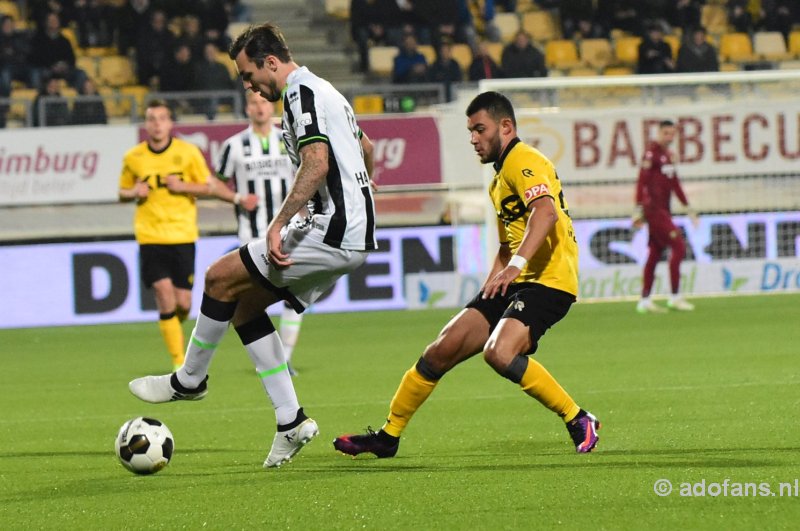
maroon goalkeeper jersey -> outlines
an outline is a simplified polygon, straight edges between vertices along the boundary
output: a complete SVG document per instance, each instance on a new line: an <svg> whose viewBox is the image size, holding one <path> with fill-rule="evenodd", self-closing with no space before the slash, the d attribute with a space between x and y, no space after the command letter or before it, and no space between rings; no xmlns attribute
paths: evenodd
<svg viewBox="0 0 800 531"><path fill-rule="evenodd" d="M645 214L659 212L670 212L670 205L671 193L674 192L683 205L687 206L688 202L678 178L669 151L658 143L654 141L649 144L646 149L639 174L636 192L636 204L643 207Z"/></svg>

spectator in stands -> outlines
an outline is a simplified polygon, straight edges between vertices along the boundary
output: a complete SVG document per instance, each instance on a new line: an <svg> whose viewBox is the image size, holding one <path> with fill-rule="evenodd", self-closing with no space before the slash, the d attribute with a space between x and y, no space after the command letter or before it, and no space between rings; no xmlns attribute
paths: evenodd
<svg viewBox="0 0 800 531"><path fill-rule="evenodd" d="M473 48L473 59L468 69L468 79L471 81L477 81L483 79L491 79L503 77L503 73L498 65L490 56L487 42L483 41L478 44L477 48Z"/></svg>
<svg viewBox="0 0 800 531"><path fill-rule="evenodd" d="M415 11L418 16L428 28L431 36L431 43L437 50L445 40L452 42L460 38L465 38L465 35L456 35L461 28L459 23L461 12L459 4L459 0L437 0L439 1L415 2L414 5Z"/></svg>
<svg viewBox="0 0 800 531"><path fill-rule="evenodd" d="M502 69L505 77L516 78L539 77L547 77L548 73L543 53L536 47L532 44L530 36L526 31L520 28L515 35L514 40L503 48L501 60Z"/></svg>
<svg viewBox="0 0 800 531"><path fill-rule="evenodd" d="M379 6L379 0L351 0L350 7L350 26L351 36L357 47L359 57L358 68L359 72L367 72L369 68L369 49L370 45L384 46L388 44L386 31Z"/></svg>
<svg viewBox="0 0 800 531"><path fill-rule="evenodd" d="M787 40L794 23L800 23L800 7L797 6L797 0L761 0L761 31L777 31L782 33Z"/></svg>
<svg viewBox="0 0 800 531"><path fill-rule="evenodd" d="M30 44L26 34L16 30L14 19L9 16L3 16L0 22L0 91L7 97L11 90L12 81L19 81L27 84L31 84L31 71L27 59L30 52Z"/></svg>
<svg viewBox="0 0 800 531"><path fill-rule="evenodd" d="M68 39L62 35L59 15L52 12L45 16L44 21L32 38L30 53L28 59L31 65L31 84L41 86L44 77L53 77L64 79L73 87L81 87L87 73L76 67L76 60L74 51Z"/></svg>
<svg viewBox="0 0 800 531"><path fill-rule="evenodd" d="M644 38L639 46L638 53L638 62L637 73L642 74L655 74L672 73L676 69L672 57L672 50L670 46L663 38L663 30L660 24L655 23L650 25Z"/></svg>
<svg viewBox="0 0 800 531"><path fill-rule="evenodd" d="M574 35L578 28L579 21L586 20L593 20L595 16L594 2L591 0L563 0L559 10L563 37L566 39L574 39Z"/></svg>
<svg viewBox="0 0 800 531"><path fill-rule="evenodd" d="M667 22L674 28L679 28L687 33L692 29L701 25L701 16L702 8L706 0L677 0L669 5Z"/></svg>
<svg viewBox="0 0 800 531"><path fill-rule="evenodd" d="M404 36L403 43L398 54L394 59L392 75L392 81L395 83L418 83L425 82L427 78L427 61L422 53L420 53L417 47L417 40L414 33L408 33Z"/></svg>
<svg viewBox="0 0 800 531"><path fill-rule="evenodd" d="M59 20L66 25L72 20L72 1L54 0L28 0L27 5L29 19L34 22L37 26L41 26L48 14L55 13L59 16Z"/></svg>
<svg viewBox="0 0 800 531"><path fill-rule="evenodd" d="M113 45L113 15L111 7L100 0L74 0L73 16L76 25L79 45L83 48L90 47L107 47Z"/></svg>
<svg viewBox="0 0 800 531"><path fill-rule="evenodd" d="M230 22L228 12L225 7L223 0L195 0L190 3L190 9L195 12L199 16L205 39L214 42L219 49L226 49L230 46L231 41L227 34L227 30Z"/></svg>
<svg viewBox="0 0 800 531"><path fill-rule="evenodd" d="M75 125L98 124L106 124L108 121L104 102L102 98L98 93L95 83L88 77L84 82L79 93L81 97L76 98L71 114L71 123Z"/></svg>
<svg viewBox="0 0 800 531"><path fill-rule="evenodd" d="M140 39L140 34L149 25L154 9L149 0L130 0L117 11L117 44L120 54L127 55L132 50L136 48Z"/></svg>
<svg viewBox="0 0 800 531"><path fill-rule="evenodd" d="M610 14L609 19L609 24L612 29L618 29L633 35L641 35L642 31L641 17L639 11L640 3L636 0L609 0L606 8ZM598 12L602 10L598 9Z"/></svg>
<svg viewBox="0 0 800 531"><path fill-rule="evenodd" d="M47 75L42 78L42 84L33 105L33 127L45 126L49 127L56 126L68 125L70 121L70 113L67 100L62 97L60 90L61 79Z"/></svg>
<svg viewBox="0 0 800 531"><path fill-rule="evenodd" d="M727 11L728 21L734 32L748 33L749 34L753 32L755 28L753 17L748 8L749 0L729 0L727 7Z"/></svg>
<svg viewBox="0 0 800 531"><path fill-rule="evenodd" d="M195 73L195 67L190 47L186 42L178 40L174 45L171 58L167 63L160 77L159 90L163 92L184 92L192 90L196 87L194 79Z"/></svg>
<svg viewBox="0 0 800 531"><path fill-rule="evenodd" d="M460 65L453 59L452 52L452 43L445 41L439 47L436 60L428 69L428 77L430 82L439 83L443 83L445 87L445 93L447 101L452 101L452 84L462 82L463 76Z"/></svg>
<svg viewBox="0 0 800 531"><path fill-rule="evenodd" d="M693 30L687 39L683 41L678 54L676 66L676 71L684 73L714 72L719 71L718 51L707 41L705 29L699 26Z"/></svg>
<svg viewBox="0 0 800 531"><path fill-rule="evenodd" d="M479 26L479 33L481 33L485 39L491 42L500 42L501 36L499 29L494 21L495 15L495 0L483 0L479 10L480 18L478 26Z"/></svg>
<svg viewBox="0 0 800 531"><path fill-rule="evenodd" d="M228 15L229 21L236 22L250 22L252 17L250 6L246 3L239 0L225 0L224 4Z"/></svg>
<svg viewBox="0 0 800 531"><path fill-rule="evenodd" d="M162 10L156 9L151 14L150 23L139 35L139 39L136 46L137 71L139 84L155 87L160 85L160 77L164 72L167 64L170 60L171 52L174 48L175 37L167 27L166 13Z"/></svg>
<svg viewBox="0 0 800 531"><path fill-rule="evenodd" d="M200 18L196 15L190 14L182 17L181 31L179 39L189 46L192 56L196 60L203 58L205 45L209 40L203 35Z"/></svg>
<svg viewBox="0 0 800 531"><path fill-rule="evenodd" d="M214 42L210 41L205 44L201 58L195 62L192 89L207 91L231 91L235 89L235 84L226 67L218 61L219 49ZM216 97L202 99L196 106L197 111L206 115L209 120L213 120L220 102L231 106L232 102L229 97L222 100Z"/></svg>

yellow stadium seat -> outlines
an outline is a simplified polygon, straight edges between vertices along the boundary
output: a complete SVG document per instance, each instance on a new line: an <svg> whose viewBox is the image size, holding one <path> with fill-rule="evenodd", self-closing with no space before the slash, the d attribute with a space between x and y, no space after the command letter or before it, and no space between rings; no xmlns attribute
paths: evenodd
<svg viewBox="0 0 800 531"><path fill-rule="evenodd" d="M678 55L681 44L681 37L677 35L672 34L664 35L663 40L669 44L671 48L673 60L676 60Z"/></svg>
<svg viewBox="0 0 800 531"><path fill-rule="evenodd" d="M725 5L715 4L707 4L702 7L701 16L701 25L705 28L708 33L715 35L719 35L727 33L728 29L728 21L726 9Z"/></svg>
<svg viewBox="0 0 800 531"><path fill-rule="evenodd" d="M513 12L506 13L502 12L495 15L494 22L500 33L501 42L507 43L511 41L521 26L521 24L517 13Z"/></svg>
<svg viewBox="0 0 800 531"><path fill-rule="evenodd" d="M548 68L565 69L573 68L578 66L580 62L578 58L577 49L573 40L551 40L545 46L545 60Z"/></svg>
<svg viewBox="0 0 800 531"><path fill-rule="evenodd" d="M540 10L542 11L531 11L523 14L522 22L522 26L525 31L530 34L532 39L537 42L545 42L561 38L561 34L559 25L550 11Z"/></svg>
<svg viewBox="0 0 800 531"><path fill-rule="evenodd" d="M615 42L615 57L618 64L632 66L638 64L638 48L642 41L641 37L629 36L619 37Z"/></svg>
<svg viewBox="0 0 800 531"><path fill-rule="evenodd" d="M376 94L365 94L353 96L353 110L357 115L368 114L381 114L384 110L384 100L383 96Z"/></svg>
<svg viewBox="0 0 800 531"><path fill-rule="evenodd" d="M150 92L148 87L140 85L127 85L119 88L119 93L122 97L120 103L122 106L127 108L127 112L130 112L130 108L131 100L135 101L136 105L136 112L138 116L143 116L145 111L146 99Z"/></svg>
<svg viewBox="0 0 800 531"><path fill-rule="evenodd" d="M18 89L12 89L10 94L11 104L9 109L8 118L24 121L27 119L27 111L28 105L32 105L37 95L38 91L32 88L22 88Z"/></svg>
<svg viewBox="0 0 800 531"><path fill-rule="evenodd" d="M789 37L788 50L790 54L797 58L800 58L800 30L795 30L790 33Z"/></svg>
<svg viewBox="0 0 800 531"><path fill-rule="evenodd" d="M610 76L617 76L630 75L634 74L634 70L630 67L624 66L617 66L615 67L608 67L603 71L603 75Z"/></svg>
<svg viewBox="0 0 800 531"><path fill-rule="evenodd" d="M783 61L779 63L779 68L782 70L800 70L800 60L786 60L788 61Z"/></svg>
<svg viewBox="0 0 800 531"><path fill-rule="evenodd" d="M431 45L418 45L417 49L425 58L429 66L436 61L436 52L435 48Z"/></svg>
<svg viewBox="0 0 800 531"><path fill-rule="evenodd" d="M726 33L721 36L719 49L720 57L723 62L729 62L740 63L753 61L757 59L753 52L752 44L749 35L745 33Z"/></svg>
<svg viewBox="0 0 800 531"><path fill-rule="evenodd" d="M234 61L230 59L229 54L225 51L219 51L216 57L217 62L221 63L227 68L228 72L232 79L238 78L238 70Z"/></svg>
<svg viewBox="0 0 800 531"><path fill-rule="evenodd" d="M4 1L0 1L0 15L10 16L15 22L20 20L20 13L19 8L15 2L3 0Z"/></svg>
<svg viewBox="0 0 800 531"><path fill-rule="evenodd" d="M780 32L756 32L753 37L753 50L755 54L764 59L771 61L789 60L792 56L788 51L785 39Z"/></svg>
<svg viewBox="0 0 800 531"><path fill-rule="evenodd" d="M330 16L343 20L348 20L350 17L350 0L325 0L325 12Z"/></svg>
<svg viewBox="0 0 800 531"><path fill-rule="evenodd" d="M126 99L121 98L117 90L106 86L98 87L98 92L103 98L103 102L105 106L108 117L130 117L130 101Z"/></svg>
<svg viewBox="0 0 800 531"><path fill-rule="evenodd" d="M373 46L369 48L368 57L370 71L374 74L387 77L392 74L394 57L398 54L398 48L393 46Z"/></svg>
<svg viewBox="0 0 800 531"><path fill-rule="evenodd" d="M83 49L83 54L90 57L100 57L107 56L116 55L119 53L115 47L87 47Z"/></svg>
<svg viewBox="0 0 800 531"><path fill-rule="evenodd" d="M567 72L570 77L588 77L597 76L598 72L596 69L588 67L579 66L571 69Z"/></svg>
<svg viewBox="0 0 800 531"><path fill-rule="evenodd" d="M76 66L85 72L90 79L95 80L98 78L98 63L97 58L93 57L85 56L80 56L76 58Z"/></svg>
<svg viewBox="0 0 800 531"><path fill-rule="evenodd" d="M596 39L584 39L580 41L580 57L582 62L592 68L597 69L603 69L612 63L613 57L612 48L610 43L607 39L601 38Z"/></svg>
<svg viewBox="0 0 800 531"><path fill-rule="evenodd" d="M504 47L503 43L496 43L491 42L487 43L486 42L489 55L498 65L501 65L502 59L502 55Z"/></svg>
<svg viewBox="0 0 800 531"><path fill-rule="evenodd" d="M466 44L457 43L452 46L452 55L463 71L467 71L472 62L473 56L471 48Z"/></svg>
<svg viewBox="0 0 800 531"><path fill-rule="evenodd" d="M126 56L109 56L99 58L98 71L99 78L101 82L112 87L117 87L134 84L137 82L136 76L131 62Z"/></svg>
<svg viewBox="0 0 800 531"><path fill-rule="evenodd" d="M84 54L79 45L75 32L71 27L61 28L61 33L70 43L76 56Z"/></svg>

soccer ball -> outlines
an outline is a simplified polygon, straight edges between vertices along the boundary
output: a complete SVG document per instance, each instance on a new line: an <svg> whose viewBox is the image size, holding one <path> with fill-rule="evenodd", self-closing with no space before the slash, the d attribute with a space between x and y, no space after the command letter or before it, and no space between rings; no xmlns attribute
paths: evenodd
<svg viewBox="0 0 800 531"><path fill-rule="evenodd" d="M164 468L170 461L174 447L173 435L167 426L158 420L146 417L137 417L126 422L120 429L115 442L116 455L123 466L136 474L152 474Z"/></svg>

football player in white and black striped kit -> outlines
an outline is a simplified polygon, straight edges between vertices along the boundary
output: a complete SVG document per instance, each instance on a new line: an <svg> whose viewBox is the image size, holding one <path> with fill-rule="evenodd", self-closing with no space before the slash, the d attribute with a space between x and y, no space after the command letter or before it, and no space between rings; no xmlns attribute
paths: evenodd
<svg viewBox="0 0 800 531"><path fill-rule="evenodd" d="M357 124L351 105L331 84L295 63L279 29L268 22L248 29L233 42L228 54L235 61L245 89L256 92L272 102L283 100L283 133L288 153L298 170L284 202L268 226L265 235L219 259L207 270L200 312L187 349L184 365L172 374L142 377L131 381L128 387L135 396L150 403L202 399L207 393L208 368L215 351L231 322L256 367L257 373L273 405L278 426L264 467L277 467L288 461L319 432L316 422L306 416L298 401L279 336L264 308L284 299L300 313L334 285L338 278L357 269L377 246L375 234L375 207L370 178L373 171L373 144ZM306 206L311 213L307 223L289 223Z"/></svg>
<svg viewBox="0 0 800 531"><path fill-rule="evenodd" d="M223 145L217 167L217 177L232 184L238 194L254 194L258 199L256 210L249 211L237 206L238 237L241 245L245 245L259 238L265 238L267 227L280 208L292 184L296 170L288 154L280 127L273 125L274 104L252 91L247 91L245 111L251 123L247 129L228 138ZM285 302L281 316L279 330L290 375L296 374L291 362L293 351L297 341L302 320L302 314L295 311L289 303ZM303 209L299 217L305 217L307 211Z"/></svg>

